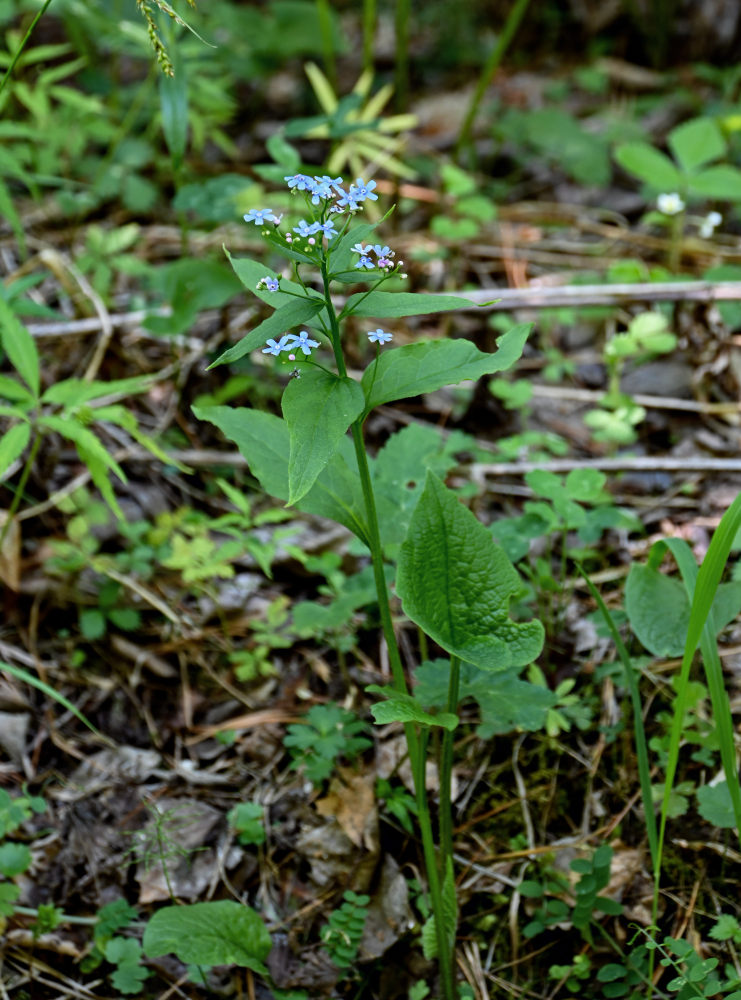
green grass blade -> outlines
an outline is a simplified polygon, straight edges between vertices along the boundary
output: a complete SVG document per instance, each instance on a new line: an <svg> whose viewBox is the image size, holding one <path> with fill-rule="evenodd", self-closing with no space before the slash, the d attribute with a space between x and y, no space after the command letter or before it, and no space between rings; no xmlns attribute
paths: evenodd
<svg viewBox="0 0 741 1000"><path fill-rule="evenodd" d="M25 670L2 661L0 661L0 669L8 673L35 688L56 701L73 714L89 729L97 736L107 743L111 742L87 719L85 715L64 696L60 694L49 685L37 677Z"/></svg>
<svg viewBox="0 0 741 1000"><path fill-rule="evenodd" d="M627 686L630 693L633 712L636 752L643 807L650 852L654 871L660 870L661 856L652 796L648 750L642 716L642 709L638 685L628 652L612 617L600 594L584 570L577 565L578 570L584 579L603 617L615 643L617 651L623 666Z"/></svg>

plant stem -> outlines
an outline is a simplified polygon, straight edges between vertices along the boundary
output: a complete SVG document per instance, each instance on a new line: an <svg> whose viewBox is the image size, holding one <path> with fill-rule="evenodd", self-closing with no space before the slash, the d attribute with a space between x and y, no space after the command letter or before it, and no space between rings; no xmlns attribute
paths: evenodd
<svg viewBox="0 0 741 1000"><path fill-rule="evenodd" d="M374 41L377 15L376 6L376 0L363 0L363 71L372 70L374 59Z"/></svg>
<svg viewBox="0 0 741 1000"><path fill-rule="evenodd" d="M462 151L470 142L473 124L483 97L492 80L511 41L528 7L530 0L516 0L510 11L501 33L482 71L474 94L460 130L456 146L456 150L459 159Z"/></svg>
<svg viewBox="0 0 741 1000"><path fill-rule="evenodd" d="M451 791L454 737L455 730L445 729L442 743L439 778L440 788L440 816L439 820L440 836L441 867L444 873L448 857L452 861L453 855ZM446 711L455 715L458 706L460 681L460 659L453 655L450 661L450 672Z"/></svg>
<svg viewBox="0 0 741 1000"><path fill-rule="evenodd" d="M396 37L395 52L395 103L397 111L403 112L407 109L409 89L409 60L408 56L409 38L409 23L411 7L411 0L397 0L395 14L395 33Z"/></svg>
<svg viewBox="0 0 741 1000"><path fill-rule="evenodd" d="M18 510L24 491L27 482L37 454L41 439L41 434L37 429L31 447L9 508L6 513L5 520L0 531L0 551L1 551L14 516Z"/></svg>
<svg viewBox="0 0 741 1000"><path fill-rule="evenodd" d="M29 40L32 33L36 25L50 5L51 0L46 0L32 21L12 59L0 83L0 93L1 95L11 76L16 64Z"/></svg>
<svg viewBox="0 0 741 1000"><path fill-rule="evenodd" d="M405 723L404 730L413 777L423 853L436 929L442 1000L457 1000L454 978L453 957L445 920L441 875L435 846L425 781L426 743L424 731L421 739L412 723ZM366 510L367 543L370 550L382 629L386 641L392 674L394 689L403 695L409 693L398 645L394 631L384 569L384 559L374 494L363 437L361 416L350 426ZM339 324L331 298L329 276L327 262L323 261L320 268L330 324L330 336L339 375L346 378L347 371L341 346Z"/></svg>
<svg viewBox="0 0 741 1000"><path fill-rule="evenodd" d="M334 51L331 8L328 0L316 0L316 7L320 31L323 61L327 78L335 91L337 90L337 71Z"/></svg>

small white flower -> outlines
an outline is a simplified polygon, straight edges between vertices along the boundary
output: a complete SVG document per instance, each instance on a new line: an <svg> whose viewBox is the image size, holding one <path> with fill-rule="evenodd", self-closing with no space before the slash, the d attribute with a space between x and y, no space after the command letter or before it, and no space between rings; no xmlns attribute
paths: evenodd
<svg viewBox="0 0 741 1000"><path fill-rule="evenodd" d="M710 238L715 230L722 222L722 215L715 211L711 211L702 222L699 231L700 236L705 239Z"/></svg>
<svg viewBox="0 0 741 1000"><path fill-rule="evenodd" d="M657 207L659 211L666 215L671 216L677 215L684 210L685 204L677 192L672 193L662 193L657 198Z"/></svg>

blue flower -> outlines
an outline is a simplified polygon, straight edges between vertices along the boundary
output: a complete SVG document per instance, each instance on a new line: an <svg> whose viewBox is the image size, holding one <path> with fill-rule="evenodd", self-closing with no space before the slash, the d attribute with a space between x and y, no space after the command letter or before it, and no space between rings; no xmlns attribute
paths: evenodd
<svg viewBox="0 0 741 1000"><path fill-rule="evenodd" d="M302 330L298 336L294 336L294 341L292 345L292 349L300 348L306 357L311 354L311 349L320 346L318 342L309 337L308 331Z"/></svg>
<svg viewBox="0 0 741 1000"><path fill-rule="evenodd" d="M376 182L372 180L366 183L361 178L357 178L355 184L351 185L349 193L352 198L356 201L363 201L367 199L372 200L377 200L378 196L372 192L376 186Z"/></svg>
<svg viewBox="0 0 741 1000"><path fill-rule="evenodd" d="M328 200L334 197L336 193L332 186L331 179L327 178L315 177L311 190L312 196L312 204L318 205L321 199Z"/></svg>
<svg viewBox="0 0 741 1000"><path fill-rule="evenodd" d="M323 175L320 177L315 175L314 180L318 183L323 183L331 186L336 193L343 194L344 192L342 186L344 183L343 177L332 178L327 175Z"/></svg>
<svg viewBox="0 0 741 1000"><path fill-rule="evenodd" d="M391 258L394 254L388 246L383 246L379 245L373 245L373 250L378 258Z"/></svg>
<svg viewBox="0 0 741 1000"><path fill-rule="evenodd" d="M297 233L299 236L306 237L316 234L319 231L320 227L319 223L315 222L309 224L303 219L299 222L298 226L293 228L293 232Z"/></svg>
<svg viewBox="0 0 741 1000"><path fill-rule="evenodd" d="M378 327L375 331L368 331L367 335L371 343L383 344L391 341L393 335Z"/></svg>
<svg viewBox="0 0 741 1000"><path fill-rule="evenodd" d="M371 248L363 243L359 243L352 247L350 252L355 252L365 257L369 252Z"/></svg>
<svg viewBox="0 0 741 1000"><path fill-rule="evenodd" d="M257 225L262 225L267 221L278 222L279 218L274 215L270 209L256 210L253 209L243 216L246 222L253 222Z"/></svg>
<svg viewBox="0 0 741 1000"><path fill-rule="evenodd" d="M296 339L294 335L287 334L281 337L277 342L273 339L268 339L266 342L268 346L262 350L262 353L278 356L283 350L289 350Z"/></svg>
<svg viewBox="0 0 741 1000"><path fill-rule="evenodd" d="M353 194L351 189L350 193L343 192L342 194L335 204L338 209L348 208L351 211L356 211L359 207L357 198Z"/></svg>
<svg viewBox="0 0 741 1000"><path fill-rule="evenodd" d="M362 255L359 260L354 266L357 269L367 268L368 269L374 269L375 265L371 258L365 255Z"/></svg>
<svg viewBox="0 0 741 1000"><path fill-rule="evenodd" d="M271 292L277 291L279 288L279 279L274 278L269 276L265 276L258 282L257 287L258 290L264 287Z"/></svg>
<svg viewBox="0 0 741 1000"><path fill-rule="evenodd" d="M317 232L320 231L325 235L328 240L330 240L337 235L337 231L331 221L326 222L321 224L318 224L318 228Z"/></svg>
<svg viewBox="0 0 741 1000"><path fill-rule="evenodd" d="M287 183L290 189L303 190L310 190L313 188L314 182L312 178L307 175L299 173L295 175L289 176L285 176L284 179Z"/></svg>

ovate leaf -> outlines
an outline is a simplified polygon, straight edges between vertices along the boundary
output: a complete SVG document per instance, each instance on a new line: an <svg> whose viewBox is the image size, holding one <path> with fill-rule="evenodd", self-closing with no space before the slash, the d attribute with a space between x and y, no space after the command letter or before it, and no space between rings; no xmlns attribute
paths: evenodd
<svg viewBox="0 0 741 1000"><path fill-rule="evenodd" d="M459 722L455 714L448 712L433 714L425 710L418 700L412 695L399 692L388 686L369 685L365 690L369 693L378 695L389 699L370 706L376 724L381 725L396 721L405 723L412 722L426 727L437 726L453 731Z"/></svg>
<svg viewBox="0 0 741 1000"><path fill-rule="evenodd" d="M685 587L678 579L666 575L647 565L634 564L631 568L626 582L625 595L625 606L631 627L641 643L655 656L666 657L682 656L689 618L689 603Z"/></svg>
<svg viewBox="0 0 741 1000"><path fill-rule="evenodd" d="M636 142L624 144L618 147L615 153L615 160L626 170L655 189L667 192L675 191L682 186L682 177L678 169L667 156L646 143Z"/></svg>
<svg viewBox="0 0 741 1000"><path fill-rule="evenodd" d="M705 164L723 157L726 151L726 144L720 129L714 120L710 118L699 117L686 122L672 129L668 136L668 144L673 154L686 172L693 171Z"/></svg>
<svg viewBox="0 0 741 1000"><path fill-rule="evenodd" d="M489 532L434 475L428 473L425 489L411 519L408 535L401 548L397 578L397 588L405 613L446 651L484 669L498 671L527 664L537 656L542 646L544 634L541 622L516 623L509 616L509 600L521 587L518 575L501 548L496 545Z"/></svg>
<svg viewBox="0 0 741 1000"><path fill-rule="evenodd" d="M308 492L339 446L350 425L363 412L364 396L360 384L348 377L340 377L319 368L310 368L301 378L292 380L283 392L282 407L290 437L289 469L288 473L289 489L288 504L294 504Z"/></svg>
<svg viewBox="0 0 741 1000"><path fill-rule="evenodd" d="M705 785L698 788L696 794L699 814L709 823L719 829L732 829L736 827L736 822L732 801L727 782L724 780L712 785Z"/></svg>
<svg viewBox="0 0 741 1000"><path fill-rule="evenodd" d="M284 501L288 499L288 467L290 443L287 423L276 416L252 409L219 406L215 407L193 407L196 418L213 422L227 438L233 441L247 460L253 473L267 493ZM343 438L337 451L320 474L313 486L297 505L302 510L337 521L365 541L367 535L364 512L364 504L351 442Z"/></svg>
<svg viewBox="0 0 741 1000"><path fill-rule="evenodd" d="M737 201L741 200L741 170L731 165L718 165L709 167L692 176L688 183L691 190L707 198Z"/></svg>
<svg viewBox="0 0 741 1000"><path fill-rule="evenodd" d="M250 907L230 900L197 903L183 906L169 906L158 910L149 921L143 936L143 950L150 959L173 952L182 962L203 965L237 965L265 975L267 970L263 963L271 948L271 938L260 916Z"/></svg>
<svg viewBox="0 0 741 1000"><path fill-rule="evenodd" d="M519 360L532 324L518 324L497 340L497 353L489 354L480 351L468 340L443 340L414 344L382 352L376 363L369 366L362 377L362 385L366 395L366 412L383 403L436 390L446 385L479 378L483 375L506 370Z"/></svg>
<svg viewBox="0 0 741 1000"><path fill-rule="evenodd" d="M11 878L27 870L31 863L31 854L29 848L24 844L10 841L0 845L0 873L5 876Z"/></svg>

